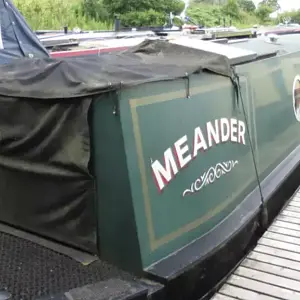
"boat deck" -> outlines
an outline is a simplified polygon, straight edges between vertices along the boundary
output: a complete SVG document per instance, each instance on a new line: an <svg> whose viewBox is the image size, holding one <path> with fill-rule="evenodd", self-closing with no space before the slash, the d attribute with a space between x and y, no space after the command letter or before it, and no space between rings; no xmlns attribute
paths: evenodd
<svg viewBox="0 0 300 300"><path fill-rule="evenodd" d="M257 245L254 249L242 262L234 272L230 276L219 290L210 300L231 300L235 299L246 300L300 300L300 187L275 220L270 227L260 239Z"/></svg>
<svg viewBox="0 0 300 300"><path fill-rule="evenodd" d="M101 300L110 299L130 299L135 300L146 299L148 294L151 299L156 299L162 291L162 285L136 277L115 267L95 257L91 260L91 255L64 246L31 234L0 223L0 299L6 299L1 294L4 290L13 296L9 300L40 300L97 299Z"/></svg>

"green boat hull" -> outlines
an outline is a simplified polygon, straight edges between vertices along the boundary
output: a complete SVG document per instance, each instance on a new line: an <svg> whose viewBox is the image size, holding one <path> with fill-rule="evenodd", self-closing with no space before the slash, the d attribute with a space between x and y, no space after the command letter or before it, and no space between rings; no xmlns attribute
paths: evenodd
<svg viewBox="0 0 300 300"><path fill-rule="evenodd" d="M149 83L102 96L93 103L93 152L98 198L102 200L98 204L100 253L102 257L130 271L149 276L166 284L196 265L205 263L222 247L244 230L248 233L234 244L238 253L248 248L260 222L261 207L268 207L271 219L284 202L277 197L285 185L289 183L289 192L293 191L296 184L294 178L299 162L300 126L293 108L293 86L295 77L300 73L300 52L235 67L240 79L241 97L237 97L230 78L204 73L190 76L188 89L186 79ZM204 276L211 271L199 268L196 276ZM234 254L234 261L240 256Z"/></svg>
<svg viewBox="0 0 300 300"><path fill-rule="evenodd" d="M122 53L107 54L62 61L50 59L9 0L10 15L3 19L15 33L15 41L4 38L12 32L3 30L4 42L3 62L11 57L13 63L0 66L0 208L1 275L0 298L8 291L16 299L62 300L86 298L108 300L195 300L201 297L208 298L213 289L247 253L299 185L300 163L300 35L290 40L283 36L266 41L262 39L249 39L241 48L256 51L242 51L238 42L224 40L219 44L183 37L168 41L147 41ZM14 57L29 57L17 61Z"/></svg>
<svg viewBox="0 0 300 300"><path fill-rule="evenodd" d="M298 133L300 129L300 51L290 51L298 46L294 43L285 45L290 53L276 56L274 43L267 45L274 50L257 53L238 50L219 44L220 51L230 51L227 57L214 52L217 44L183 38L173 41L146 41L132 50L117 54L107 54L100 57L62 61L42 60L35 61L25 60L18 64L1 67L0 95L2 144L0 175L2 179L0 203L0 222L10 226L0 227L0 234L7 233L47 248L80 264L89 265L86 270L93 268L103 280L98 291L105 294L102 287L108 284L109 276L105 262L132 274L121 284L133 298L136 280L142 299L198 299L208 292L238 263L254 244L299 184L300 139ZM119 291L117 278L113 274L112 294L116 295ZM252 47L264 41L251 39L244 46ZM72 282L65 287L71 289L79 285ZM36 295L36 291L29 292L32 299ZM61 287L48 293L61 292ZM13 288L11 292L17 294L22 293ZM40 263L40 270L48 267Z"/></svg>

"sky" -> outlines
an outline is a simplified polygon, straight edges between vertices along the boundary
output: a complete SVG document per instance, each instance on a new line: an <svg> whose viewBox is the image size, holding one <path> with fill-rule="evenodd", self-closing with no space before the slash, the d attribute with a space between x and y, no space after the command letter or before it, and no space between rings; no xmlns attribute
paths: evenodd
<svg viewBox="0 0 300 300"><path fill-rule="evenodd" d="M300 0L279 0L279 3L283 11L291 10L296 9L300 9ZM260 2L262 1L260 0L254 0L254 2L256 5Z"/></svg>

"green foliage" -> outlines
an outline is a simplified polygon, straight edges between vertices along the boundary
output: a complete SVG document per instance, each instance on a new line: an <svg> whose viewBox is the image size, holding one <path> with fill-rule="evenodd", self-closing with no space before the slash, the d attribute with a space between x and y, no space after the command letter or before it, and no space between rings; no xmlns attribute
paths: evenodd
<svg viewBox="0 0 300 300"><path fill-rule="evenodd" d="M269 16L273 11L274 10L270 7L266 5L261 4L258 8L257 7L256 14L257 16L262 23L265 23L270 21L270 17Z"/></svg>
<svg viewBox="0 0 300 300"><path fill-rule="evenodd" d="M227 0L193 0L189 2L192 2L192 4L201 4L216 5L223 5L227 3Z"/></svg>
<svg viewBox="0 0 300 300"><path fill-rule="evenodd" d="M159 0L161 1L155 0L103 0L103 2L107 8L110 14L113 15L117 14L119 15L124 14L135 11L144 12L153 10L157 12L162 13L168 14L171 12L175 14L179 14L183 10L185 5L182 0Z"/></svg>
<svg viewBox="0 0 300 300"><path fill-rule="evenodd" d="M239 6L242 11L249 13L254 13L256 9L256 7L253 1L251 0L239 0L238 3Z"/></svg>
<svg viewBox="0 0 300 300"><path fill-rule="evenodd" d="M240 11L238 3L236 0L228 0L226 4L222 7L222 12L223 10L224 15L228 16L232 19L239 20L240 18Z"/></svg>
<svg viewBox="0 0 300 300"><path fill-rule="evenodd" d="M261 1L257 8L252 0L227 0L223 3L221 0L222 5L217 5L219 0L193 0L192 4L189 8L187 14L195 21L206 26L210 26L223 25L223 19L226 18L226 25L228 26L231 18L233 25L240 28L251 27L255 24L268 25L272 22L269 16L271 13L278 9L278 0L265 0ZM296 12L291 19L297 20L299 18Z"/></svg>
<svg viewBox="0 0 300 300"><path fill-rule="evenodd" d="M81 5L81 13L90 19L92 19L96 21L108 21L109 19L109 14L105 6L104 5L102 0L82 0Z"/></svg>
<svg viewBox="0 0 300 300"><path fill-rule="evenodd" d="M185 5L182 0L68 0L14 0L15 4L24 16L33 29L60 29L67 24L70 28L79 27L86 30L99 29L108 29L112 28L115 15L120 16L122 26L161 26L165 23L167 15L171 12L178 14L182 12Z"/></svg>
<svg viewBox="0 0 300 300"><path fill-rule="evenodd" d="M293 23L297 23L300 24L300 10L293 10L295 11L286 12L279 14L277 22L279 23L283 23L287 20Z"/></svg>
<svg viewBox="0 0 300 300"><path fill-rule="evenodd" d="M122 26L138 27L139 26L160 26L164 24L169 13L172 12L176 15L180 14L184 8L184 2L181 0L68 0L14 0L14 3L24 16L33 29L60 29L67 24L71 30L73 27L79 27L86 30L100 29L112 29L115 14L120 17ZM223 19L228 26L232 19L232 25L238 27L248 27L258 23L263 24L270 22L269 15L278 5L277 0L263 0L257 10L252 0L191 0L191 4L187 11L187 15L199 24L210 26L223 25ZM300 12L294 12L290 17L295 22L300 22ZM172 20L178 25L183 25L179 19Z"/></svg>
<svg viewBox="0 0 300 300"><path fill-rule="evenodd" d="M18 8L33 30L42 29L62 29L63 26L68 25L70 29L75 27L79 27L83 29L95 30L110 29L112 28L112 22L104 18L103 21L100 17L100 12L94 15L94 18L86 14L83 9L84 6L81 0L72 0L67 1L63 0L14 0L14 5Z"/></svg>
<svg viewBox="0 0 300 300"><path fill-rule="evenodd" d="M186 14L193 20L198 24L204 25L208 27L212 27L218 25L221 20L223 14L222 13L222 8L218 6L214 6L206 4L192 4L187 10Z"/></svg>
<svg viewBox="0 0 300 300"><path fill-rule="evenodd" d="M280 4L279 6L278 0L262 0L259 4L259 9L262 5L262 7L269 7L271 9L271 13L276 11L280 9Z"/></svg>
<svg viewBox="0 0 300 300"><path fill-rule="evenodd" d="M167 15L171 12L174 14L180 14L183 10L185 5L182 0L119 0L103 0L103 3L106 7L111 17L116 15L120 18L122 26L161 26L165 23Z"/></svg>
<svg viewBox="0 0 300 300"><path fill-rule="evenodd" d="M180 19L176 18L173 19L173 24L176 26L180 27L180 26L184 25L184 21Z"/></svg>
<svg viewBox="0 0 300 300"><path fill-rule="evenodd" d="M122 15L120 15L120 19L122 26L127 27L140 27L145 26L145 24L148 26L160 26L165 23L166 17L164 13L155 11L152 9L145 11L131 11Z"/></svg>
<svg viewBox="0 0 300 300"><path fill-rule="evenodd" d="M196 23L208 26L206 27L221 25L223 26L223 21L225 18L225 25L229 25L232 19L232 25L241 28L251 27L259 22L257 17L254 12L255 10L255 6L252 0L233 0L225 1L225 5L215 5L215 0L194 0L191 4L187 11L187 15L193 19Z"/></svg>

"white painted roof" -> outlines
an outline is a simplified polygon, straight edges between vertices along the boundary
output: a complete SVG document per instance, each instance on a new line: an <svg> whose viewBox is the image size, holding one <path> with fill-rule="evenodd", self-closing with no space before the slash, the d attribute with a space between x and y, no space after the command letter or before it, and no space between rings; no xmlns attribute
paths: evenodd
<svg viewBox="0 0 300 300"><path fill-rule="evenodd" d="M169 42L174 44L188 47L201 50L218 54L226 56L230 61L231 64L237 64L242 63L256 59L257 53L253 51L240 48L234 47L224 44L219 44L212 42L193 39L182 37Z"/></svg>

